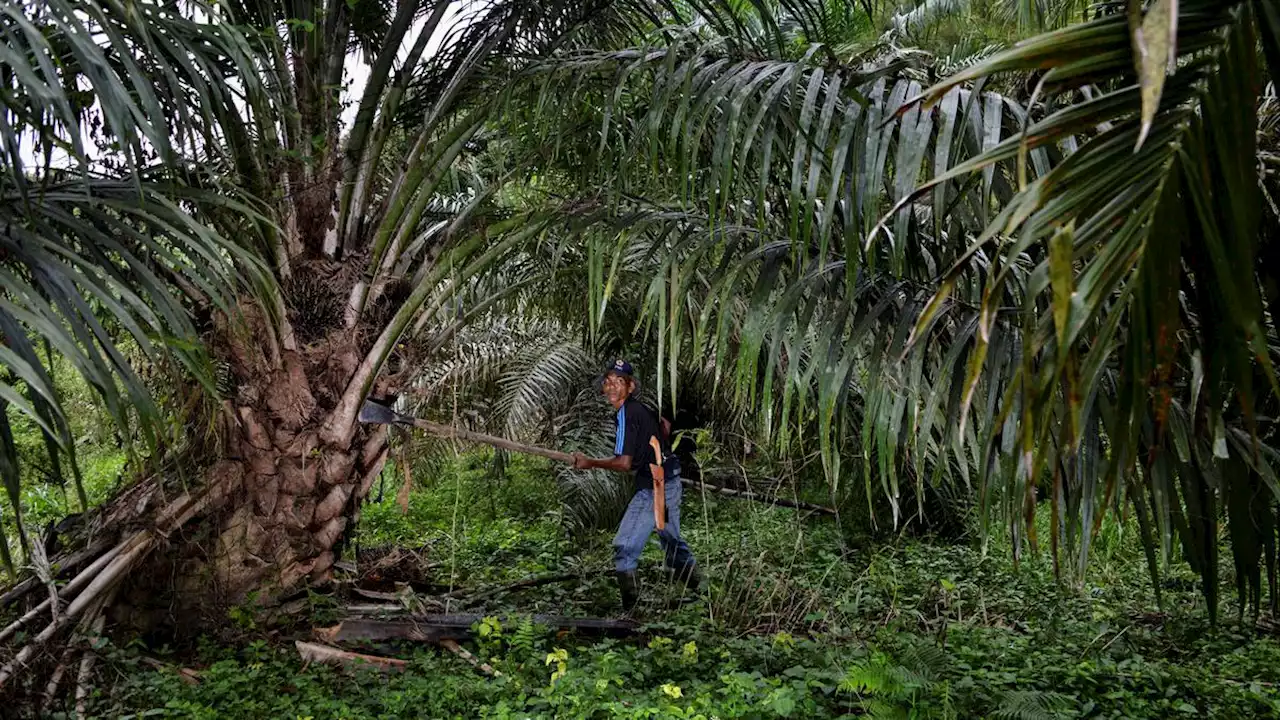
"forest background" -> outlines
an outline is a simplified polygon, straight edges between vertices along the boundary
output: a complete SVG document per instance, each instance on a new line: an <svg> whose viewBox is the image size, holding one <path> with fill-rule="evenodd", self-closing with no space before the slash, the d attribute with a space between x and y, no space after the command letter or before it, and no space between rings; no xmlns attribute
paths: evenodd
<svg viewBox="0 0 1280 720"><path fill-rule="evenodd" d="M1280 9L1272 0L1085 3L1074 0L476 1L5 2L0 191L0 476L6 488L0 561L10 581L0 685L26 713L181 717L541 716L1258 717L1277 715L1275 422L1280 209L1275 200ZM618 355L640 367L644 398L673 420L688 477L682 523L708 578L687 603L663 583L656 548L646 555L640 636L615 640L554 632L528 615L614 616L608 541L629 493L625 479L357 420L368 397L446 425L602 457L612 448L613 418L594 381ZM334 669L300 659L293 640L347 616L361 591L416 610L479 613L463 653L401 647L409 672Z"/></svg>

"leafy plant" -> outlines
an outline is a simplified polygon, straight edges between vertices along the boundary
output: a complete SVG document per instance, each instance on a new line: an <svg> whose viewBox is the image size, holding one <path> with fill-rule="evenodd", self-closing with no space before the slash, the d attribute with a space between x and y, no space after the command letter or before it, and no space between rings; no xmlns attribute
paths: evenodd
<svg viewBox="0 0 1280 720"><path fill-rule="evenodd" d="M757 634L721 615L711 622L699 603L663 612L638 640L558 636L522 617L528 612L599 614L616 601L605 577L606 601L589 579L581 591L552 595L527 591L489 609L476 630L473 652L503 672L503 678L488 678L450 653L430 648L411 654L411 672L376 677L302 664L291 644L242 639L235 646L204 642L198 651L162 652L139 642L128 648L104 647L108 665L90 712L115 717L149 712L159 716L212 717L241 712L273 717L340 715L353 718L403 715L509 717L548 715L576 718L610 716L833 717L855 712L924 718L1117 716L1155 719L1188 713L1261 718L1280 710L1280 644L1271 638L1208 629L1193 587L1166 589L1171 615L1157 613L1142 572L1145 559L1130 516L1124 529L1126 541L1098 556L1091 584L1079 593L1055 585L1050 561L1026 561L1014 569L1007 548L997 546L985 556L979 549L907 537L901 544L859 546L843 557L832 552L838 531L832 522L809 520L789 562L760 568L763 576L818 589L817 618L800 618ZM715 584L752 532L765 542L796 531L784 508L760 508L711 498L709 533L692 538ZM549 560L539 543L512 545L502 563L513 566L501 583L520 578L529 563L560 563L578 548L558 545ZM458 577L484 577L494 549L488 532L467 532L457 553L466 563ZM411 504L437 508L433 498L452 499L454 484L445 478L434 485L415 487ZM589 541L596 566L607 566L608 531ZM178 673L179 665L195 671L198 685ZM164 667L140 659L139 652L163 659ZM424 529L423 542L450 526ZM473 509L478 522L492 522L483 508Z"/></svg>
<svg viewBox="0 0 1280 720"><path fill-rule="evenodd" d="M1052 720L1066 714L1069 704L1067 698L1059 693L1034 690L1010 690L1000 695L999 706L993 711L992 716L1004 720Z"/></svg>

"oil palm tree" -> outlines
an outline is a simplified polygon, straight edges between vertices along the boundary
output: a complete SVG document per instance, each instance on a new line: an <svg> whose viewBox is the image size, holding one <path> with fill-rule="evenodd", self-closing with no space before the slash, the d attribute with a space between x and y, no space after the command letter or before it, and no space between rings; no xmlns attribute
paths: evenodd
<svg viewBox="0 0 1280 720"><path fill-rule="evenodd" d="M900 520L897 462L902 433L886 444L889 426L905 417L905 388L930 412L911 415L922 427L912 474L918 506L930 475L970 475L973 462L952 466L930 428L939 425L953 362L940 354L919 362L908 385L885 370L935 287L934 276L963 252L962 238L1014 195L1015 163L1004 162L971 180L945 180L922 202L911 196L916 186L993 147L1020 128L1027 112L1011 98L979 88L955 88L936 109L895 111L923 89L929 69L850 52L844 23L813 20L834 17L815 8L805 15L759 3L718 24L748 37L693 32L623 51L587 51L533 65L527 72L547 96L579 98L512 123L509 133L546 150L544 161L565 186L590 188L592 197L575 205L564 255L584 265L589 279L588 318L595 323L621 288L631 286L642 310L641 325L656 346L662 371L654 381L661 396L673 395L681 364L709 367L717 383L781 442L810 431L819 438L832 492L854 479L867 486L878 476L889 500L890 524ZM1040 147L1030 153L1032 178L1054 166L1070 148ZM902 200L889 221L892 242L866 243L887 209ZM771 48L778 56L762 60L758 54Z"/></svg>
<svg viewBox="0 0 1280 720"><path fill-rule="evenodd" d="M926 338L977 317L977 332L968 347L958 429L964 427L980 377L998 389L994 422L985 432L983 498L1015 532L1029 530L1033 488L1040 479L1051 479L1054 553L1066 527L1077 526L1080 564L1087 556L1088 538L1109 506L1132 506L1147 539L1153 576L1158 569L1154 551L1177 537L1190 564L1201 574L1211 607L1216 607L1218 525L1225 514L1243 600L1258 601L1259 559L1266 552L1275 603L1274 569L1276 480L1271 422L1277 398L1274 262L1274 210L1264 208L1258 149L1258 113L1265 76L1258 47L1273 78L1280 62L1277 8L1270 2L1158 2L1117 13L1026 41L929 90L924 99L935 100L958 82L1011 70L1042 69L1037 95L1047 111L1019 134L953 174L963 173L1073 135L1086 135L1077 153L1038 179L1020 178L1018 192L939 278L939 290L913 332L914 353L925 352Z"/></svg>
<svg viewBox="0 0 1280 720"><path fill-rule="evenodd" d="M64 357L99 395L107 411L122 428L134 423L154 445L159 409L124 354L130 346L147 358L175 360L212 385L192 314L219 308L228 311L236 295L263 296L270 278L252 249L225 239L262 218L263 210L217 177L230 158L222 137L235 131L229 115L237 104L263 101L269 91L256 81L246 37L237 27L207 21L214 11L198 5L204 19L173 13L159 6L132 7L114 2L79 4L53 3L6 3L0 11L6 32L3 119L5 149L0 170L0 191L4 198L0 229L0 360L7 371L0 385L0 404L34 419L45 437L55 474L61 475L60 457L69 457L82 509L85 502L65 414L37 344ZM8 413L0 413L0 467L23 544L19 476ZM241 77L238 89L227 84L230 74ZM7 544L0 546L12 574Z"/></svg>
<svg viewBox="0 0 1280 720"><path fill-rule="evenodd" d="M1257 257L1258 195L1252 143L1259 91L1253 37L1275 58L1276 13L1269 2L1163 2L1030 39L925 92L929 74L904 62L880 65L838 43L853 14L843 4L788 2L607 7L502 1L462 5L465 17L444 30L451 5L408 0L390 8L371 3L234 3L186 17L170 5L105 5L85 16L56 4L33 26L21 5L8 6L10 71L5 119L70 157L76 191L93 181L79 123L84 83L96 90L110 157L97 161L129 202L86 202L49 228L42 203L18 203L4 235L6 400L42 422L54 453L67 450L56 398L26 337L49 333L111 404L121 391L144 411L149 405L101 315L139 343L199 368L201 346L223 367L225 401L208 420L221 428L202 482L158 515L162 532L198 516L200 539L156 561L187 603L279 602L306 582L325 579L352 512L387 457L386 436L354 422L364 397L402 393L416 372L414 350L438 344L477 308L449 303L459 289L546 237L573 251L593 280L587 314L596 328L626 268L661 363L660 393L673 395L681 361L704 365L776 435L814 427L831 483L879 483L898 521L902 484L948 478L975 486L991 516L1024 533L1031 488L1052 477L1057 538L1078 538L1082 558L1099 512L1130 497L1153 538L1180 535L1211 572L1215 492L1250 500L1249 484L1216 485L1226 467L1272 491L1265 432L1255 431L1270 398L1270 327L1259 288L1276 286ZM63 589L71 617L91 612L157 542L147 531L127 537ZM55 173L26 163L21 143L8 142L5 181L15 197L53 198ZM350 51L362 52L370 69L350 130L343 131L339 87ZM980 84L998 71L1042 72L1031 109ZM489 142L509 142L515 161L475 181L457 162ZM60 281L30 253L38 238L69 268ZM510 177L541 203L501 209ZM1181 254L1148 252L1154 232L1177 232ZM594 191L569 203L545 192L550 181ZM188 328L185 303L214 312L207 323ZM1253 270L1260 283L1238 282L1225 259ZM1179 223L1157 222L1156 209L1185 213ZM58 632L57 621L36 636L37 646ZM162 160L157 171L142 170L149 152ZM51 239L77 237L71 255ZM5 483L19 482L6 451ZM106 36L106 57L86 45Z"/></svg>
<svg viewBox="0 0 1280 720"><path fill-rule="evenodd" d="M179 520L208 517L181 551L159 557L124 590L138 605L156 599L151 577L179 577L172 588L191 611L255 598L267 607L328 574L354 510L387 457L386 431L361 428L355 414L365 397L398 395L417 373L414 352L437 345L488 300L443 319L451 295L563 221L593 238L578 256L599 269L610 230L628 217L640 227L680 226L694 238L715 241L730 215L737 238L761 236L740 219L758 215L775 232L762 205L710 203L710 213L692 222L646 200L622 215L589 202L562 206L545 196L523 212L501 207L507 180L531 169L562 179L566 158L610 166L629 159L606 119L599 153L571 140L559 157L552 142L509 143L519 153L508 166L470 173L460 158L502 138L483 133L487 123L534 141L560 121L597 123L599 88L591 83L559 105L546 100L568 82L633 62L630 53L592 50L648 36L653 44L638 79L666 77L646 123L679 105L678 88L698 77L718 89L680 113L669 149L704 165L710 152L747 158L753 165L737 175L722 164L709 177L728 188L759 187L762 202L783 202L790 224L802 223L826 244L834 229L835 195L817 187L838 183L845 170L825 171L827 147L805 144L815 121L837 142L836 127L879 151L859 157L857 206L842 206L838 246L870 228L882 199L876 191L896 124L876 126L889 109L919 87L877 69L822 68L832 51L796 46L849 28L852 11L839 5L761 4L752 24L720 7L532 3L516 0L461 4L405 0L391 8L372 3L228 3L214 7L106 6L85 16L51 5L47 27L28 27L19 3L6 15L30 45L13 51L45 79L46 90L15 73L12 115L81 167L91 162L73 117L76 79L38 45L46 34L75 46L99 35L110 38L105 54L73 56L99 98L88 114L101 117L104 148L95 161L116 180L143 182L139 159L154 151L168 185L141 206L168 208L175 217L146 216L100 237L70 228L82 240L70 262L112 277L110 287L79 287L144 349L167 350L198 371L203 347L220 372L204 374L208 401L181 428L212 427L196 484L160 513L165 534ZM42 316L13 314L6 333L7 399L44 423L53 456L69 451L56 399L27 337L52 333L57 350L87 357L77 365L125 424L132 413L117 399L119 384L139 409L137 420L155 420L146 389L117 350L118 341L63 282L65 301L84 321L53 305ZM79 614L88 612L155 547L154 536L129 535L62 592ZM728 152L701 132L731 85L747 108ZM364 57L369 71L349 129L343 129L340 87L350 54ZM769 181L774 136L793 154L791 192L777 195ZM15 239L4 261L17 277L41 283L44 271ZM782 57L760 68L708 56L717 48ZM156 508L169 488L158 480L133 493L129 507ZM839 89L865 86L873 95L876 118L864 117ZM677 357L679 324L660 333L659 356ZM17 188L27 181L20 149L10 152L9 176ZM619 106L619 127L631 133L641 108ZM895 198L911 189L917 174L902 171L894 179ZM186 27L228 37L217 44L179 34ZM51 118L33 110L47 95L64 104ZM650 285L645 307L666 307L662 285ZM29 183L46 193L53 169L38 168ZM183 42L198 43L209 59L189 60ZM995 136L956 134L975 150ZM927 136L929 120L913 116L910 134ZM107 244L127 227L138 246ZM17 488L16 463L7 462L6 481ZM828 220L810 223L820 197ZM10 297L41 297L16 283ZM676 266L660 254L659 279ZM1004 104L996 100L987 115L1004 117ZM38 635L38 644L52 638L57 622ZM651 187L679 188L668 176ZM755 270L732 276L747 283Z"/></svg>
<svg viewBox="0 0 1280 720"><path fill-rule="evenodd" d="M370 395L393 396L403 389L415 352L457 329L457 317L438 326L439 311L453 291L543 230L546 220L502 213L493 200L505 176L470 177L458 163L502 99L493 84L565 42L604 39L633 20L600 4L506 1L459 3L406 0L393 5L342 2L232 2L213 6L160 3L7 3L1 18L6 27L4 221L0 246L3 401L41 424L53 458L73 451L57 397L31 341L43 334L97 390L120 424L152 430L159 451L161 414L121 348L136 344L157 362L178 361L204 379L203 387L182 381L170 394L208 397L178 421L178 435L204 438L153 454L152 477L93 518L94 552L61 567L75 574L55 597L67 606L0 673L2 684L68 624L95 615L111 595L142 610L174 597L178 624L221 615L217 608L253 600L264 609L329 574L350 517L387 457L386 429L368 430L355 421L361 402ZM341 84L351 58L363 59L368 72L349 127L343 126ZM0 467L15 510L20 475L4 413ZM158 541L194 519L184 540L153 557ZM2 635L45 617L42 609Z"/></svg>

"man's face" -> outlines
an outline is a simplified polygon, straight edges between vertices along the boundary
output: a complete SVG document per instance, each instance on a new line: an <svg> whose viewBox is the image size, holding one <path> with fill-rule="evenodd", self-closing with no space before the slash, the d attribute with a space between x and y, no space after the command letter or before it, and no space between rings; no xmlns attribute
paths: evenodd
<svg viewBox="0 0 1280 720"><path fill-rule="evenodd" d="M612 405L619 408L630 394L632 381L629 378L612 373L608 373L605 377L603 381L602 391L607 401Z"/></svg>

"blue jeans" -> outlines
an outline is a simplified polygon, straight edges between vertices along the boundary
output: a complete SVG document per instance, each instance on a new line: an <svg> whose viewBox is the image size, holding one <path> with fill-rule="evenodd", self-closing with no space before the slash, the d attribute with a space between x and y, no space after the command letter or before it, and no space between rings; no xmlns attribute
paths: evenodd
<svg viewBox="0 0 1280 720"><path fill-rule="evenodd" d="M616 570L620 572L634 571L651 534L655 529L652 489L641 489L635 493L626 510L613 541ZM694 563L694 558L688 545L681 537L679 531L680 503L682 496L682 482L678 473L672 473L665 481L666 527L658 532L658 538L664 553L665 564L669 567L678 570Z"/></svg>

